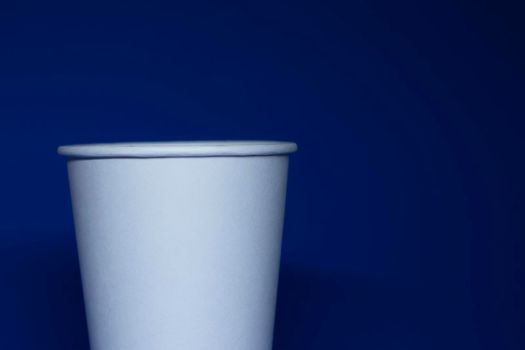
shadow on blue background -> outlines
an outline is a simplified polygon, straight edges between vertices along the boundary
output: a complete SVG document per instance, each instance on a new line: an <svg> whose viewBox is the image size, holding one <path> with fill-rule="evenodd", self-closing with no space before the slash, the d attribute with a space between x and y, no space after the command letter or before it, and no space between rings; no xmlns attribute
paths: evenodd
<svg viewBox="0 0 525 350"><path fill-rule="evenodd" d="M2 278L2 337L0 337L0 347L4 349L14 348L27 349L88 349L87 331L83 307L82 294L77 257L72 233L37 231L39 232L2 232L2 245L0 249L0 271ZM61 240L50 240L45 237L61 237Z"/></svg>
<svg viewBox="0 0 525 350"><path fill-rule="evenodd" d="M0 224L0 349L88 349L64 158L55 155L59 144L94 142L211 139L287 139L299 143L299 152L291 157L289 186L274 349L525 349L525 221L524 112L525 80L522 13L513 2L391 1L289 1L257 3L201 2L164 4L153 2L107 2L102 6L53 1L2 5L0 15L0 119L1 179Z"/></svg>

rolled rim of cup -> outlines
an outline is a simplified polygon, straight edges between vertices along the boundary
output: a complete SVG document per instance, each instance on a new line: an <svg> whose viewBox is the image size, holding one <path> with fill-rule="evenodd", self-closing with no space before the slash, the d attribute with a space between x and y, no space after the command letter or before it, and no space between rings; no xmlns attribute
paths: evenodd
<svg viewBox="0 0 525 350"><path fill-rule="evenodd" d="M232 156L258 156L283 155L295 152L298 146L293 142L277 141L253 141L184 141L162 142L141 142L119 143L82 144L74 145L66 145L58 147L58 154L72 158L158 158L181 157L209 157Z"/></svg>

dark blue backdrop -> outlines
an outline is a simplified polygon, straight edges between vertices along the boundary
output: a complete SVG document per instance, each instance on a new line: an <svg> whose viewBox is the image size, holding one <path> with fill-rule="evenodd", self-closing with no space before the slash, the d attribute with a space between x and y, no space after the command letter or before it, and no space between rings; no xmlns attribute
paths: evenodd
<svg viewBox="0 0 525 350"><path fill-rule="evenodd" d="M280 139L297 141L301 150L292 156L274 349L525 349L525 231L524 108L524 25L520 9L504 1L378 1L219 2L163 5L153 2L86 4L71 1L3 4L0 13L0 147L1 151L0 252L0 349L88 349L64 158L55 154L59 144L114 141L212 139Z"/></svg>

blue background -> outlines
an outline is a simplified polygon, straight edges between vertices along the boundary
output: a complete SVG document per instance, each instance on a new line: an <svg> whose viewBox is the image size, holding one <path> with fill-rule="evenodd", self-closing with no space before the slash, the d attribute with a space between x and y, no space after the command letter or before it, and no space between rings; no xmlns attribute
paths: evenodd
<svg viewBox="0 0 525 350"><path fill-rule="evenodd" d="M294 140L301 150L292 156L274 349L525 349L525 254L524 81L525 65L523 12L509 1L376 1L184 2L168 5L151 1L101 4L73 2L2 3L0 11L0 219L0 349L88 349L65 163L55 152L59 144L94 142L209 139L271 139Z"/></svg>

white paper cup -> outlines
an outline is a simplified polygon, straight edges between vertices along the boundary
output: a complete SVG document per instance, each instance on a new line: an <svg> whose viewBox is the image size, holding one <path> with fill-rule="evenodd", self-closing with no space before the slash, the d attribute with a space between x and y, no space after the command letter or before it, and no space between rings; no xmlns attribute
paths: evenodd
<svg viewBox="0 0 525 350"><path fill-rule="evenodd" d="M295 143L255 141L227 141L223 142L186 142L77 145L59 147L58 153L68 157L68 168L90 341L92 350L271 350L276 298L289 154L297 149Z"/></svg>

